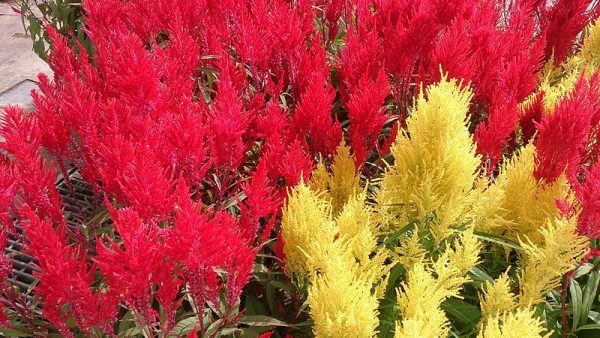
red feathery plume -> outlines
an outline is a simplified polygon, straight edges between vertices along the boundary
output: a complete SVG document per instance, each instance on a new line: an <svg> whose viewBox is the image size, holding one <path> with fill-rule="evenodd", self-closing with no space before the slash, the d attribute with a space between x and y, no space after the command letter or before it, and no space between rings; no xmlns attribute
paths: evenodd
<svg viewBox="0 0 600 338"><path fill-rule="evenodd" d="M581 206L581 212L578 219L579 232L592 238L600 237L600 165L598 162L594 167L584 172L584 182L580 184L575 185L578 200Z"/></svg>
<svg viewBox="0 0 600 338"><path fill-rule="evenodd" d="M43 299L42 313L52 324L56 325L64 336L73 338L73 333L69 331L68 322L72 317L82 331L89 333L91 328L97 327L102 328L108 334L112 334L112 327L117 311L116 302L111 293L102 291L92 292L91 286L94 282L95 266L88 266L86 251L80 247L71 247L66 243L64 234L61 229L54 230L51 223L36 216L32 209L26 207L21 211L22 223L28 242L26 247L29 254L36 259L40 272L34 273L40 281L36 288L36 293ZM119 289L116 284L112 290Z"/></svg>
<svg viewBox="0 0 600 338"><path fill-rule="evenodd" d="M390 93L390 86L385 74L381 71L374 82L364 77L360 79L356 91L351 92L348 104L348 116L350 123L348 131L351 146L354 152L354 159L357 166L361 166L367 157L377 144L379 134L387 118L383 104L385 99Z"/></svg>
<svg viewBox="0 0 600 338"><path fill-rule="evenodd" d="M583 76L578 80L573 91L557 103L553 113L544 117L538 125L538 137L535 144L537 149L536 168L534 173L537 178L552 182L565 172L571 182L576 182L578 172L587 151L587 146L593 128L592 124L599 107L598 93L600 89L598 82L598 74L595 74L590 80L586 80Z"/></svg>

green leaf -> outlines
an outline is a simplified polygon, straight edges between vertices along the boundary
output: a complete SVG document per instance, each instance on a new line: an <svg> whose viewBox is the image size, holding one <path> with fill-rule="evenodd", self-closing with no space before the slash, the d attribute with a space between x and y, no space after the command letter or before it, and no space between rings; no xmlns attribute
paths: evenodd
<svg viewBox="0 0 600 338"><path fill-rule="evenodd" d="M10 328L0 327L0 334L5 337L30 337L32 333L28 333L18 330L19 329Z"/></svg>
<svg viewBox="0 0 600 338"><path fill-rule="evenodd" d="M269 282L271 283L270 284L279 289L285 292L290 295L292 294L292 285L289 283L285 283L280 281L274 280Z"/></svg>
<svg viewBox="0 0 600 338"><path fill-rule="evenodd" d="M588 273L593 269L594 265L589 263L585 263L576 269L574 274L573 277L573 278L577 279Z"/></svg>
<svg viewBox="0 0 600 338"><path fill-rule="evenodd" d="M452 298L443 302L441 307L445 312L457 321L464 324L470 328L474 327L479 321L481 314L479 308L462 300L454 298Z"/></svg>
<svg viewBox="0 0 600 338"><path fill-rule="evenodd" d="M501 245L502 246L508 247L513 249L522 250L522 248L520 244L504 237L502 236L487 233L479 231L474 231L474 236L482 240Z"/></svg>
<svg viewBox="0 0 600 338"><path fill-rule="evenodd" d="M143 336L142 333L141 329L137 326L136 326L128 329L121 333L124 337L136 337Z"/></svg>
<svg viewBox="0 0 600 338"><path fill-rule="evenodd" d="M590 311L588 315L588 318L592 320L594 323L599 324L600 324L600 313L599 313L595 311Z"/></svg>
<svg viewBox="0 0 600 338"><path fill-rule="evenodd" d="M388 337L392 336L395 329L396 320L399 318L399 310L397 304L396 295L395 291L390 295L381 300L379 308L379 326L378 330L379 332L378 337Z"/></svg>
<svg viewBox="0 0 600 338"><path fill-rule="evenodd" d="M206 330L204 334L204 337L211 337L215 334L222 324L223 323L223 319L218 319L209 326Z"/></svg>
<svg viewBox="0 0 600 338"><path fill-rule="evenodd" d="M485 286L486 282L494 283L494 279L481 269L477 267L473 267L470 271L472 278L473 282L480 287L481 287Z"/></svg>
<svg viewBox="0 0 600 338"><path fill-rule="evenodd" d="M225 328L218 332L216 336L217 337L231 337L248 336L246 335L242 335L245 333L243 329L235 328ZM257 337L257 334L252 335Z"/></svg>
<svg viewBox="0 0 600 338"><path fill-rule="evenodd" d="M248 315L257 315L267 313L267 307L265 303L260 301L252 294L247 294L245 297L244 301L245 305L245 313Z"/></svg>
<svg viewBox="0 0 600 338"><path fill-rule="evenodd" d="M179 321L172 330L171 332L177 335L185 335L192 331L197 324L198 326L198 320L197 316L193 316Z"/></svg>
<svg viewBox="0 0 600 338"><path fill-rule="evenodd" d="M570 294L571 298L571 302L573 309L573 324L572 328L574 332L577 327L580 319L582 315L582 292L581 288L579 284L576 280L572 279L569 285Z"/></svg>
<svg viewBox="0 0 600 338"><path fill-rule="evenodd" d="M600 283L600 271L594 271L589 274L587 282L583 290L582 301L583 299L582 307L582 311L580 319L579 325L585 324L589 315L591 309L595 294L597 290Z"/></svg>
<svg viewBox="0 0 600 338"><path fill-rule="evenodd" d="M250 326L257 326L261 327L270 326L276 326L291 327L291 325L272 317L261 315L248 315L246 316L242 316L239 320L239 322Z"/></svg>
<svg viewBox="0 0 600 338"><path fill-rule="evenodd" d="M46 55L46 51L44 43L45 42L41 39L33 42L33 50L40 58L45 59Z"/></svg>
<svg viewBox="0 0 600 338"><path fill-rule="evenodd" d="M135 327L135 323L133 319L133 315L131 311L129 311L125 313L125 314L119 322L118 331L118 333L123 333L125 332L132 327Z"/></svg>
<svg viewBox="0 0 600 338"><path fill-rule="evenodd" d="M579 327L575 330L573 331L575 332L585 330L600 330L600 324L588 324Z"/></svg>
<svg viewBox="0 0 600 338"><path fill-rule="evenodd" d="M401 277L405 272L405 270L403 266L399 264L396 264L390 271L390 273L387 286L386 287L386 293L393 292L396 290L398 282Z"/></svg>

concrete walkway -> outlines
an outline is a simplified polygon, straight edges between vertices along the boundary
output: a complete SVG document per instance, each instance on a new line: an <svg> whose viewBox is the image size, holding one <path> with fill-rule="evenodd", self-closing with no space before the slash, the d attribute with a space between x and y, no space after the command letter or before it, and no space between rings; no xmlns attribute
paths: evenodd
<svg viewBox="0 0 600 338"><path fill-rule="evenodd" d="M47 64L43 61L33 52L31 39L25 34L19 14L13 12L8 2L0 0L0 107L9 104L18 104L31 109L30 90L36 87L37 75L42 72L50 75L51 72Z"/></svg>

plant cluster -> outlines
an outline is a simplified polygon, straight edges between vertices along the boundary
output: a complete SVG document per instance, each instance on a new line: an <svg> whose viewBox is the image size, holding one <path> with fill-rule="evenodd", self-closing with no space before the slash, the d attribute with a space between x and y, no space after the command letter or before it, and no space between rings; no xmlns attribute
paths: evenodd
<svg viewBox="0 0 600 338"><path fill-rule="evenodd" d="M36 263L36 282L24 291L16 284L12 254L0 253L0 325L8 336L133 336L156 337L200 336L433 337L547 337L600 329L596 240L600 235L600 22L595 1L398 0L220 0L84 0L80 27L91 45L84 46L73 32L60 32L47 22L44 32L52 43L47 58L54 78L40 75L32 113L13 106L5 108L0 125L0 248L15 240ZM56 188L57 177L63 177L72 197L78 195L72 172L94 192L84 199L68 198ZM94 210L74 225L71 210Z"/></svg>

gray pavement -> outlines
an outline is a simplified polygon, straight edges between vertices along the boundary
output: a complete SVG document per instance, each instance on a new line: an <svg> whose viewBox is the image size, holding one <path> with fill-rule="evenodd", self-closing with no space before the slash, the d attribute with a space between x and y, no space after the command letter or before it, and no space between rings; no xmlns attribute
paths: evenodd
<svg viewBox="0 0 600 338"><path fill-rule="evenodd" d="M47 64L36 55L32 49L32 41L24 32L20 16L12 10L7 2L0 1L0 107L9 104L18 104L31 109L31 101L29 93L35 86L37 79L37 74L42 73L50 74L51 72Z"/></svg>

